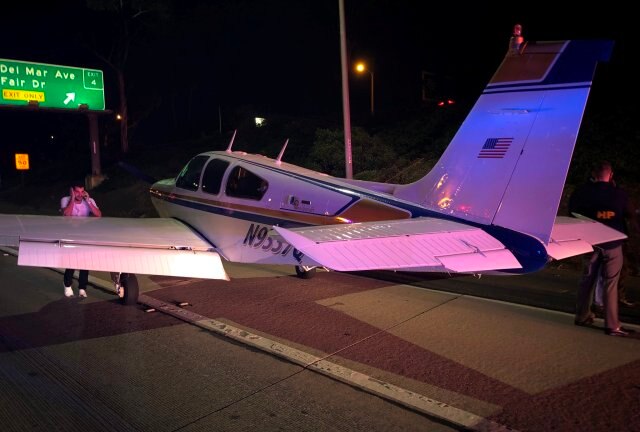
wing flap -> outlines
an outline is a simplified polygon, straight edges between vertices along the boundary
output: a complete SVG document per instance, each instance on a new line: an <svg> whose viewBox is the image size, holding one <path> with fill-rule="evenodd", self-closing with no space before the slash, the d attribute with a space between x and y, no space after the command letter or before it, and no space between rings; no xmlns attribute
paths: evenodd
<svg viewBox="0 0 640 432"><path fill-rule="evenodd" d="M158 248L170 248L200 250L213 250L213 246L199 234L183 223L175 219L169 218L118 218L104 217L100 218L28 215L12 215L0 214L0 241L2 245L15 247L17 243L24 241L60 242L67 243Z"/></svg>
<svg viewBox="0 0 640 432"><path fill-rule="evenodd" d="M68 268L115 272L215 279L229 279L224 269L219 255L215 252L181 250L85 245L62 245L54 243L32 242L24 241L20 243L18 258L18 265L57 268Z"/></svg>
<svg viewBox="0 0 640 432"><path fill-rule="evenodd" d="M628 238L625 234L598 222L580 215L576 215L576 218L563 216L557 216L552 231L550 241L546 248L548 255L555 259L561 259L594 251L592 246L616 240L622 240Z"/></svg>
<svg viewBox="0 0 640 432"><path fill-rule="evenodd" d="M218 279L229 279L224 269L219 255L211 244L197 232L178 220L167 218L154 218L144 219L73 217L26 215L0 215L0 245L18 247L18 264L27 266L82 269L115 272Z"/></svg>
<svg viewBox="0 0 640 432"><path fill-rule="evenodd" d="M352 271L382 269L394 269L431 268L435 271L470 272L501 269L522 268L516 258L496 239L480 229L455 222L431 218L417 218L409 220L359 223L357 224L287 229L280 227L273 227L283 238L310 258L328 268L339 271Z"/></svg>

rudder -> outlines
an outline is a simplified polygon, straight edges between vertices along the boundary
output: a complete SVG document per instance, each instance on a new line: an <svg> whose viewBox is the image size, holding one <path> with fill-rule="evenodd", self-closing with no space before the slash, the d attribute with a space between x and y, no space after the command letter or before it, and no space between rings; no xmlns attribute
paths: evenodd
<svg viewBox="0 0 640 432"><path fill-rule="evenodd" d="M508 53L497 71L436 165L425 177L414 183L398 187L393 195L422 204L435 211L484 225L491 224L529 234L547 243L552 229L595 70L596 62L608 60L613 46L612 41L558 41L526 44L518 53Z"/></svg>

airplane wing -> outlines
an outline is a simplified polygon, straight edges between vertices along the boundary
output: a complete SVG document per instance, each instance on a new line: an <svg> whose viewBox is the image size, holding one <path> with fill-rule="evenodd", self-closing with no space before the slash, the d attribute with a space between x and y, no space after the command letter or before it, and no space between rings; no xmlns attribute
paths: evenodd
<svg viewBox="0 0 640 432"><path fill-rule="evenodd" d="M27 266L84 269L101 271L217 279L229 279L222 265L220 257L211 244L190 227L175 219L167 218L150 218L146 219L75 217L1 214L0 219L0 245L18 248L18 264Z"/></svg>
<svg viewBox="0 0 640 432"><path fill-rule="evenodd" d="M273 227L284 239L313 260L328 268L338 271L352 271L382 269L461 272L474 272L492 270L522 268L516 258L506 249L502 243L482 230L465 224L440 219L424 217L411 219L357 223L345 225L333 225L286 229L281 227Z"/></svg>
<svg viewBox="0 0 640 432"><path fill-rule="evenodd" d="M626 235L616 230L596 221L577 214L575 218L571 217L561 216L556 217L547 249L548 255L555 259L561 259L594 251L592 246L610 241L627 239Z"/></svg>

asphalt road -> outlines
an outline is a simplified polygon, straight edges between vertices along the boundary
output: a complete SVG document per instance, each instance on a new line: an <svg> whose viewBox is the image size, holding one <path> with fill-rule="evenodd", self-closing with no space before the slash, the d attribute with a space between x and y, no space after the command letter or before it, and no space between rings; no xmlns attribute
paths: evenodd
<svg viewBox="0 0 640 432"><path fill-rule="evenodd" d="M16 266L14 257L5 255L0 257L0 362L0 428L3 432L22 431L299 431L368 431L379 430L402 431L442 431L459 430L393 403L269 354L161 313L146 313L143 307L121 306L113 295L98 289L89 288L89 299L62 298L62 276L52 270Z"/></svg>
<svg viewBox="0 0 640 432"><path fill-rule="evenodd" d="M404 272L368 272L363 274L384 280L459 294L474 296L569 313L574 313L581 272L578 262L571 265L549 266L538 272L525 275L503 276L484 275L478 278L464 275L428 274L415 274ZM619 315L624 324L640 324L640 276L626 275L622 282L626 287L627 298L637 303L634 307L620 305Z"/></svg>
<svg viewBox="0 0 640 432"><path fill-rule="evenodd" d="M5 287L0 292L0 373L5 384L0 390L0 420L12 430L371 430L417 430L640 431L640 339L607 337L599 328L574 327L571 313L487 299L466 293L517 292L536 282L519 278L456 278L424 280L409 284L348 274L320 272L313 280L298 280L287 268L228 265L231 282L155 277L140 278L144 300L167 313L144 313L144 307L119 306L107 284L97 283L86 300L62 298L61 275L50 270L17 267L13 256L0 259L0 279ZM529 291L535 299L563 284L544 283ZM567 282L565 299L571 298L574 285Z"/></svg>

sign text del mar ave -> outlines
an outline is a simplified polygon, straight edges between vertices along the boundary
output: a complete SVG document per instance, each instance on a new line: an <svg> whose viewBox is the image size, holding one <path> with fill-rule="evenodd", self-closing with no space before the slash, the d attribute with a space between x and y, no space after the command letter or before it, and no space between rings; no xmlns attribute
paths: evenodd
<svg viewBox="0 0 640 432"><path fill-rule="evenodd" d="M103 72L99 70L20 61L16 60L0 59L0 105L8 105L23 106L36 103L39 107L46 108L77 109L81 107L91 110L105 110Z"/></svg>

